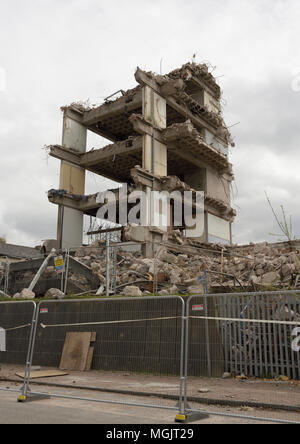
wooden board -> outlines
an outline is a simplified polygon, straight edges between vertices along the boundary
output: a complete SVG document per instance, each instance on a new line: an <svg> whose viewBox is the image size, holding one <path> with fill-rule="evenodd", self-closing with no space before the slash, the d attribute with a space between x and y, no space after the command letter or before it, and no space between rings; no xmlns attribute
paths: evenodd
<svg viewBox="0 0 300 444"><path fill-rule="evenodd" d="M62 370L84 371L86 368L88 357L90 350L90 344L93 337L93 332L67 332L66 337L59 368Z"/></svg>
<svg viewBox="0 0 300 444"><path fill-rule="evenodd" d="M87 358L86 364L85 371L87 371L91 370L92 361L93 359L94 347L90 347Z"/></svg>
<svg viewBox="0 0 300 444"><path fill-rule="evenodd" d="M96 332L92 332L91 335L91 345L89 350L86 364L85 371L87 371L91 370L92 363L94 351L94 345L92 345L96 340Z"/></svg>
<svg viewBox="0 0 300 444"><path fill-rule="evenodd" d="M62 371L56 370L38 370L40 371L35 371L31 372L31 374L30 378L33 379L44 378L51 377L55 377L68 375L68 373ZM25 373L16 373L16 375L23 379L25 375L23 374Z"/></svg>

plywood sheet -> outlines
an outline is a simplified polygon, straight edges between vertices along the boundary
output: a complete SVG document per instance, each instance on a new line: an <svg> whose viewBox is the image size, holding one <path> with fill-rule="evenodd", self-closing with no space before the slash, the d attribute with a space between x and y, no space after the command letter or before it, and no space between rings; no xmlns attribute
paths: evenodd
<svg viewBox="0 0 300 444"><path fill-rule="evenodd" d="M94 351L94 347L90 347L87 358L86 364L85 371L87 371L91 370L92 363Z"/></svg>
<svg viewBox="0 0 300 444"><path fill-rule="evenodd" d="M68 373L62 371L56 370L38 370L40 371L35 371L31 372L30 378L33 379L43 378L52 377L56 377L68 375ZM20 377L20 378L24 378L24 373L16 373L16 375Z"/></svg>
<svg viewBox="0 0 300 444"><path fill-rule="evenodd" d="M90 347L90 344L92 336L92 332L69 332L66 334L66 338L59 368L62 370L72 370L83 371L85 370Z"/></svg>

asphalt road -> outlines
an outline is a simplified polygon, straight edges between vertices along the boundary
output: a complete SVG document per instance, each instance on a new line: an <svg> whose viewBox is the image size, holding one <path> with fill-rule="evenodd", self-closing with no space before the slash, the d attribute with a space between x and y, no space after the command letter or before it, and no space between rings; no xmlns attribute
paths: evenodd
<svg viewBox="0 0 300 444"><path fill-rule="evenodd" d="M17 393L3 392L1 390L0 395L1 400L0 405L0 423L3 424L174 424L175 412L170 411L123 406L107 404L102 404L84 401L54 398L25 403L17 403Z"/></svg>
<svg viewBox="0 0 300 444"><path fill-rule="evenodd" d="M175 426L175 420L176 411L163 409L145 408L140 407L69 399L52 397L48 399L24 403L17 403L18 392L0 391L0 424L99 424L124 425L128 424L141 425L162 425ZM199 421L194 424L254 424L255 422L244 419L233 418L229 418L218 416L212 416L207 419ZM122 401L133 402L148 403L152 400L141 398L135 399L128 396L123 396ZM67 394L73 396L92 397L91 393L84 391L78 390ZM120 401L120 396L109 394L109 399L116 401ZM6 385L1 385L2 389ZM56 394L60 394L58 390ZM155 403L154 399L151 403Z"/></svg>

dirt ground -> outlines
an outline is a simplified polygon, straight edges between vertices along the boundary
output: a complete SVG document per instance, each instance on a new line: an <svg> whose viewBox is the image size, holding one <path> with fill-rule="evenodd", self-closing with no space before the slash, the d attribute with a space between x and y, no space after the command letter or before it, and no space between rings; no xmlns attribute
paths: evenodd
<svg viewBox="0 0 300 444"><path fill-rule="evenodd" d="M293 421L300 422L300 381L272 381L252 379L250 380L194 378L189 379L187 392L190 406L194 409L204 409L209 412L240 415ZM43 386L48 386L52 390L56 389L75 390L85 390L92 396L101 396L105 393L122 396L135 396L139 398L148 399L147 404L156 404L175 405L174 402L178 399L180 382L178 377L168 376L158 376L119 372L92 371L86 372L70 372L64 376L32 379L32 390L43 391ZM23 380L15 374L24 371L23 366L2 365L0 372L1 387L5 387L5 382L12 381L6 386L19 388ZM293 408L294 411L287 411L288 407ZM268 409L267 405L273 407Z"/></svg>

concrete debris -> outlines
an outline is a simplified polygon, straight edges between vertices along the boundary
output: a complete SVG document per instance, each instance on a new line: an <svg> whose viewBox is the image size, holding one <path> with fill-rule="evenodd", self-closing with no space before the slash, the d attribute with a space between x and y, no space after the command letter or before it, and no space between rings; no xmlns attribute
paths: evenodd
<svg viewBox="0 0 300 444"><path fill-rule="evenodd" d="M290 380L287 376L281 375L279 378L280 381L287 382Z"/></svg>
<svg viewBox="0 0 300 444"><path fill-rule="evenodd" d="M60 300L64 298L65 296L65 294L60 290L55 288L51 288L53 289L49 289L46 293L45 296L46 299L55 299Z"/></svg>
<svg viewBox="0 0 300 444"><path fill-rule="evenodd" d="M169 291L169 295L175 295L179 293L179 290L177 286L176 285L172 285L174 286L170 287L168 293Z"/></svg>
<svg viewBox="0 0 300 444"><path fill-rule="evenodd" d="M204 292L203 286L201 285L195 285L188 287L187 292L187 293L192 294L203 294Z"/></svg>
<svg viewBox="0 0 300 444"><path fill-rule="evenodd" d="M142 296L142 292L139 287L135 286L126 286L122 292L125 296Z"/></svg>
<svg viewBox="0 0 300 444"><path fill-rule="evenodd" d="M165 290L162 290L158 292L158 295L163 296L168 296L169 295L169 291Z"/></svg>
<svg viewBox="0 0 300 444"><path fill-rule="evenodd" d="M23 289L20 294L19 297L21 299L26 299L30 300L35 298L35 293L27 289Z"/></svg>
<svg viewBox="0 0 300 444"><path fill-rule="evenodd" d="M190 81L193 76L198 78L208 84L213 91L216 98L219 99L221 98L221 91L220 87L216 82L216 80L210 72L207 64L198 64L193 62L184 64L181 68L178 68L174 70L167 75L157 75L151 72L147 72L147 75L151 78L155 79L158 84L162 87L168 84L174 85L174 88L178 89L182 89L180 82L175 83L173 82L177 80L182 81Z"/></svg>
<svg viewBox="0 0 300 444"><path fill-rule="evenodd" d="M177 256L164 250L162 250L158 255L157 257L159 261L165 262L171 264L176 264L177 262Z"/></svg>
<svg viewBox="0 0 300 444"><path fill-rule="evenodd" d="M198 279L207 271L209 291L216 292L225 292L238 290L259 291L281 288L287 289L292 287L300 270L300 246L297 242L292 245L283 243L277 244L256 244L241 247L213 244L203 244L194 239L188 239L181 235L180 231L173 231L168 234L164 244L159 247L154 258L145 258L140 250L135 252L123 251L120 246L118 253L118 261L116 282L118 293L138 296L156 292L161 295L174 294L204 294L203 282ZM80 248L75 255L78 260L92 269L93 273L98 277L103 286L106 282L106 257L104 245L100 243L93 246Z"/></svg>
<svg viewBox="0 0 300 444"><path fill-rule="evenodd" d="M243 406L239 408L239 411L244 412L253 412L254 410L254 408L246 406Z"/></svg>
<svg viewBox="0 0 300 444"><path fill-rule="evenodd" d="M210 392L211 392L211 390L204 388L200 388L199 390L198 388L198 393L202 394L206 394Z"/></svg>
<svg viewBox="0 0 300 444"><path fill-rule="evenodd" d="M215 293L219 293L239 291L262 291L299 288L300 284L300 242L269 244L265 243L242 246L233 246L217 244L205 244L195 239L184 237L178 229L164 235L164 242L154 246L156 250L155 257L149 258L144 256L141 242L131 251L119 244L117 252L117 274L115 279L116 293L127 296L137 296L153 294L166 295L177 295L204 294L204 271L208 277L208 291ZM73 253L75 263L79 266L78 270L70 271L68 279L68 288L79 288L83 292L92 292L100 296L105 293L106 283L106 250L104 241L98 241L91 245L79 248ZM55 282L52 278L57 278L54 266L48 266L44 273L49 282L50 291L45 290L42 295L47 298L62 299L65 295L55 287ZM299 320L300 316L296 311L284 306L281 313L274 313L276 319ZM39 292L36 296L25 288L14 295L14 299L33 299L41 296ZM31 281L33 271L24 271L23 275L19 277L20 281ZM89 272L95 279L95 283L91 284L91 280L86 279ZM113 263L111 259L111 290L113 278ZM68 294L76 294L72 289ZM148 244L152 251L153 245Z"/></svg>
<svg viewBox="0 0 300 444"><path fill-rule="evenodd" d="M270 285L275 284L278 282L280 278L279 274L273 271L262 275L261 281L262 285L266 285L266 286Z"/></svg>
<svg viewBox="0 0 300 444"><path fill-rule="evenodd" d="M232 374L228 372L224 372L222 378L223 379L231 379L232 378Z"/></svg>

